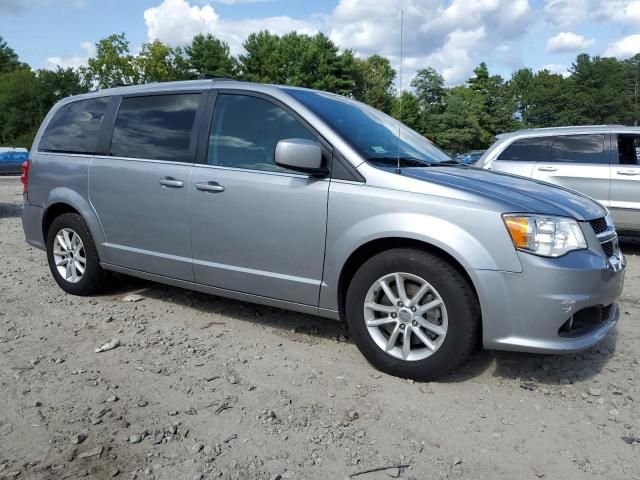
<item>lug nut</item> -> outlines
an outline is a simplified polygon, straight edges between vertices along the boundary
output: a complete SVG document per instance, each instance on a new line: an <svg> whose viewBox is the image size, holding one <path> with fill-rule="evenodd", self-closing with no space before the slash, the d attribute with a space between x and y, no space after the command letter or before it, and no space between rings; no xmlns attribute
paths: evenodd
<svg viewBox="0 0 640 480"><path fill-rule="evenodd" d="M415 306L413 306L412 308L411 306L411 311L413 312L417 312L415 311L417 310Z"/></svg>
<svg viewBox="0 0 640 480"><path fill-rule="evenodd" d="M400 324L400 329L403 330L404 330L405 326L404 324Z"/></svg>
<svg viewBox="0 0 640 480"><path fill-rule="evenodd" d="M391 316L392 318L396 318L397 316L397 314L396 313L392 313Z"/></svg>
<svg viewBox="0 0 640 480"><path fill-rule="evenodd" d="M402 302L398 302L398 307L402 308L403 307L403 303Z"/></svg>
<svg viewBox="0 0 640 480"><path fill-rule="evenodd" d="M418 325L417 321L414 320L412 323L413 326L417 326Z"/></svg>

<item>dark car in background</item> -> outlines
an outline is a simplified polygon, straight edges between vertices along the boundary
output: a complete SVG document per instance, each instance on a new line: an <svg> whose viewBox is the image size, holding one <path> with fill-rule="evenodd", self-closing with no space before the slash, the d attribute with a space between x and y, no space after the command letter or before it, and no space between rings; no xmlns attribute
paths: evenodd
<svg viewBox="0 0 640 480"><path fill-rule="evenodd" d="M26 161L28 157L28 151L26 148L0 147L0 175L21 174L21 164Z"/></svg>

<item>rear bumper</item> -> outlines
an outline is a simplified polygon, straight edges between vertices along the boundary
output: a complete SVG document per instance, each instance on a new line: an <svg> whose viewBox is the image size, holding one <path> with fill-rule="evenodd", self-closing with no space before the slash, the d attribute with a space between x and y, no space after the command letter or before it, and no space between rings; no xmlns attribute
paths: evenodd
<svg viewBox="0 0 640 480"><path fill-rule="evenodd" d="M568 353L588 348L602 340L619 320L619 308L615 302L622 292L625 269L614 271L602 254L594 250L585 250L571 253L559 259L542 258L527 254L519 254L523 269L522 273L472 270L468 271L477 288L483 316L483 344L488 349L520 351L542 353ZM582 333L578 330L575 335L561 334L560 330L577 313L591 307L608 307L600 318Z"/></svg>
<svg viewBox="0 0 640 480"><path fill-rule="evenodd" d="M30 245L40 249L45 250L45 245L42 228L42 222L44 211L42 207L25 203L22 208L22 224L26 242Z"/></svg>

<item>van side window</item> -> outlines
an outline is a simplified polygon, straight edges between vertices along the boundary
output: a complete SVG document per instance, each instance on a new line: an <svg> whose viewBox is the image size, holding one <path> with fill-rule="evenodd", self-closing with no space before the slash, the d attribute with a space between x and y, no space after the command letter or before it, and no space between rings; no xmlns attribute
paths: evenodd
<svg viewBox="0 0 640 480"><path fill-rule="evenodd" d="M625 165L640 165L640 135L619 134L617 137L618 159L620 164Z"/></svg>
<svg viewBox="0 0 640 480"><path fill-rule="evenodd" d="M38 145L38 151L51 152L87 154L91 155L95 153L101 122L109 102L109 98L103 97L76 101L62 106L57 111L47 126Z"/></svg>
<svg viewBox="0 0 640 480"><path fill-rule="evenodd" d="M289 171L275 164L274 156L276 145L280 140L290 138L301 138L315 140L314 136L298 121L290 114L270 101L254 96L231 94L219 94L216 99L209 141L208 163L211 165L279 172Z"/></svg>
<svg viewBox="0 0 640 480"><path fill-rule="evenodd" d="M513 142L500 154L497 160L532 162L543 161L548 161L550 154L550 147L555 137L549 136L545 137L537 137L520 139Z"/></svg>
<svg viewBox="0 0 640 480"><path fill-rule="evenodd" d="M110 152L112 156L182 162L194 162L194 153L191 147L196 114L201 97L199 93L193 94L172 94L145 96L123 98L116 117Z"/></svg>
<svg viewBox="0 0 640 480"><path fill-rule="evenodd" d="M552 148L551 161L555 162L578 163L605 164L609 163L608 159L603 154L605 134L591 134L589 135L569 135L557 136Z"/></svg>

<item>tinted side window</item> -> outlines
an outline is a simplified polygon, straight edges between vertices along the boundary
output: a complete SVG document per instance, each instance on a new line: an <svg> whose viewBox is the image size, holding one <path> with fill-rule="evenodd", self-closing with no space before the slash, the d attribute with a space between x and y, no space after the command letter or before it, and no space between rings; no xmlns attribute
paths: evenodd
<svg viewBox="0 0 640 480"><path fill-rule="evenodd" d="M626 135L620 134L617 136L618 158L619 163L623 165L640 165L640 135Z"/></svg>
<svg viewBox="0 0 640 480"><path fill-rule="evenodd" d="M313 140L316 138L290 114L280 107L271 102L261 98L251 96L230 94L219 94L216 100L209 142L208 163L212 165L270 171L288 171L274 163L275 148L278 141L287 138L301 138Z"/></svg>
<svg viewBox="0 0 640 480"><path fill-rule="evenodd" d="M551 160L555 162L580 163L594 163L607 164L609 163L606 157L603 153L605 136L602 134L595 134L591 135L575 135L557 136L552 148Z"/></svg>
<svg viewBox="0 0 640 480"><path fill-rule="evenodd" d="M201 95L197 94L169 94L159 95L123 98L120 105L116 118L110 152L112 156L184 162L193 162L193 153L190 147L193 134L195 118Z"/></svg>
<svg viewBox="0 0 640 480"><path fill-rule="evenodd" d="M510 144L499 156L496 160L520 161L527 162L548 161L550 154L550 147L553 142L554 137L538 137L536 138L528 138L517 140Z"/></svg>
<svg viewBox="0 0 640 480"><path fill-rule="evenodd" d="M109 98L104 97L94 99L82 100L67 104L58 109L44 131L38 147L39 151L91 154L95 152L101 122L109 102Z"/></svg>

